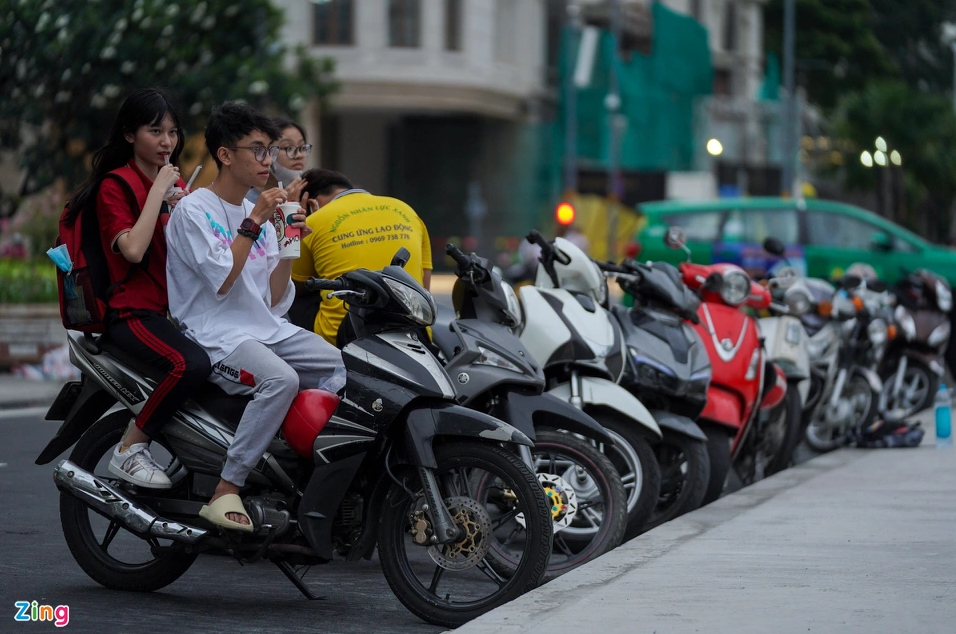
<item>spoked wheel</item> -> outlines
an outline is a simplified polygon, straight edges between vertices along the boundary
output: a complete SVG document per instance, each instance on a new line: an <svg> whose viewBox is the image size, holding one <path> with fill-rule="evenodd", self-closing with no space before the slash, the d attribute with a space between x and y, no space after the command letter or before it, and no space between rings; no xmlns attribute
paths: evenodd
<svg viewBox="0 0 956 634"><path fill-rule="evenodd" d="M929 406L938 388L938 378L930 369L923 364L910 359L906 366L899 394L893 391L898 372L893 374L884 381L884 391L881 397L881 410L885 416L891 412L895 413L897 418L903 419L921 411Z"/></svg>
<svg viewBox="0 0 956 634"><path fill-rule="evenodd" d="M659 499L651 519L644 529L648 530L699 507L706 492L710 474L710 462L706 442L667 430L663 430L663 440L655 446L658 463L661 469L661 486Z"/></svg>
<svg viewBox="0 0 956 634"><path fill-rule="evenodd" d="M661 484L661 472L653 450L647 439L635 430L633 422L622 421L616 417L603 415L599 412L587 412L602 425L615 442L614 447L598 446L609 459L621 478L627 498L627 524L624 536L624 542L641 533L652 516L658 500Z"/></svg>
<svg viewBox="0 0 956 634"><path fill-rule="evenodd" d="M430 542L431 523L424 505L421 483L414 478L405 478L405 487L393 484L386 501L379 530L379 550L382 569L393 592L409 610L427 622L448 627L456 627L536 587L545 576L552 545L552 524L550 508L536 477L513 453L494 445L458 440L434 447L438 466L435 472L443 499L459 529L460 541L443 545ZM487 553L493 547L506 551L516 563L509 577L501 575L491 564ZM485 491L481 496L473 494L478 490Z"/></svg>
<svg viewBox="0 0 956 634"><path fill-rule="evenodd" d="M827 410L831 406L827 403L821 404L806 429L805 436L808 446L819 452L828 452L845 445L847 440L847 432L854 429L859 429L869 426L875 419L878 412L879 396L872 388L867 380L862 376L855 374L848 378L839 405L847 407L847 412L841 412L840 420L832 420L837 416Z"/></svg>
<svg viewBox="0 0 956 634"><path fill-rule="evenodd" d="M608 458L590 444L569 434L551 430L537 429L534 447L531 451L537 478L549 501L554 537L547 578L551 579L601 555L619 545L623 537L627 519L625 490L619 475ZM489 560L501 575L510 576L518 562L507 545L492 544L488 554ZM488 483L487 479L476 484L476 496L481 499L488 494L484 488ZM510 538L519 540L524 539L520 532Z"/></svg>
<svg viewBox="0 0 956 634"><path fill-rule="evenodd" d="M72 554L79 565L93 580L110 589L148 592L165 587L183 575L196 559L197 554L173 553L154 554L152 550L171 545L171 541L152 538L144 539L126 529L117 521L103 516L70 494L63 491L60 496L60 517L65 538ZM183 470L177 470L174 464L167 472L174 484L172 489L163 490L143 489L119 479L107 470L113 450L122 437L131 419L129 412L121 411L107 416L96 423L83 435L70 455L70 459L78 466L115 487L134 495L143 493L169 495L184 494L187 486ZM159 440L154 440L150 449L158 463L169 464L173 456L161 445Z"/></svg>

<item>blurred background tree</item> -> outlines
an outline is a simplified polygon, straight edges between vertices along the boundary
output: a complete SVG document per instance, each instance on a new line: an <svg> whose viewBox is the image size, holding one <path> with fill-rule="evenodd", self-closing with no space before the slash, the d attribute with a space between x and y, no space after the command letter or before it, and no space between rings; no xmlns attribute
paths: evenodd
<svg viewBox="0 0 956 634"><path fill-rule="evenodd" d="M871 80L895 76L896 69L874 28L874 10L870 0L796 0L796 23L795 44L798 84L806 88L809 101L826 110L834 107L843 92L861 89ZM782 59L783 23L783 0L770 0L765 8L765 49L777 54Z"/></svg>
<svg viewBox="0 0 956 634"><path fill-rule="evenodd" d="M168 90L181 110L186 134L201 131L212 106L228 99L242 99L258 107L294 117L313 97L321 103L336 89L332 59L311 59L303 48L288 52L277 36L284 17L268 0L209 0L188 4L156 0L9 0L0 16L0 148L17 150L27 176L17 196L31 194L63 177L68 189L82 180L88 172L87 157L104 141L121 101L135 89L153 85Z"/></svg>
<svg viewBox="0 0 956 634"><path fill-rule="evenodd" d="M848 187L876 190L881 214L930 236L949 235L949 206L956 196L956 117L951 100L947 97L917 90L900 80L872 83L862 90L846 94L840 101L833 118L833 131L838 137L850 141L852 149L845 158L845 179ZM884 157L876 157L878 136L885 142ZM871 157L860 157L865 150Z"/></svg>

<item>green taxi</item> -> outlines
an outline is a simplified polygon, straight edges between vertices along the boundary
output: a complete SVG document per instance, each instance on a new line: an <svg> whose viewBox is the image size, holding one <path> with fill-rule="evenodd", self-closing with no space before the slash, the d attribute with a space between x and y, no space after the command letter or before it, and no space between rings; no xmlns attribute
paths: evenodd
<svg viewBox="0 0 956 634"><path fill-rule="evenodd" d="M664 201L640 204L639 209L647 219L637 237L641 247L640 260L663 260L676 264L686 258L683 252L668 249L664 244L664 233L669 226L683 227L694 263L730 262L738 264L755 276L762 276L780 260L762 250L762 241L768 237L778 238L786 245L786 258L801 272L813 277L837 278L854 262L870 263L882 279L892 282L900 278L904 269L926 268L940 274L956 287L956 250L932 244L909 231L877 215L854 206L836 202L816 199L748 198L727 198L707 201Z"/></svg>

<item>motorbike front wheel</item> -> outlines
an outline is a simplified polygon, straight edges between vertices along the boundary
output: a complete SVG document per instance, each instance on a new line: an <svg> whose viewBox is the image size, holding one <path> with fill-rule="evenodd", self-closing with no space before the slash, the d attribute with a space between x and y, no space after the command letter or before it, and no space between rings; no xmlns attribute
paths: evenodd
<svg viewBox="0 0 956 634"><path fill-rule="evenodd" d="M890 412L897 413L900 419L906 418L922 411L930 406L938 388L939 380L938 376L923 363L909 359L903 376L900 394L892 394L899 370L883 380L885 388L881 398L880 408L885 417Z"/></svg>
<svg viewBox="0 0 956 634"><path fill-rule="evenodd" d="M872 424L877 415L879 407L879 394L873 390L866 378L857 373L848 378L840 399L849 404L850 410L845 421L838 425L827 419L828 404L821 403L805 431L805 440L812 449L822 453L831 451L845 445L847 440L847 431L854 429L861 429Z"/></svg>
<svg viewBox="0 0 956 634"><path fill-rule="evenodd" d="M661 471L661 486L659 499L652 516L644 530L649 530L679 516L694 510L700 506L706 493L710 474L710 460L707 450L707 442L665 429L662 440L655 448Z"/></svg>
<svg viewBox="0 0 956 634"><path fill-rule="evenodd" d="M545 577L552 546L552 521L551 508L535 475L515 454L499 446L478 442L455 440L435 445L434 450L438 466L435 472L442 496L463 541L446 544L434 544L422 536L428 534L430 522L424 503L421 482L409 477L402 477L403 485L393 482L383 509L378 542L382 570L393 592L407 609L427 622L446 627L456 627L535 588ZM489 562L488 551L496 541L512 549L516 564L508 577L500 575ZM486 481L484 500L477 498L472 482ZM520 539L507 539L520 533Z"/></svg>
<svg viewBox="0 0 956 634"><path fill-rule="evenodd" d="M777 416L785 416L784 423L785 427L782 441L779 448L766 467L765 476L771 475L789 467L793 461L793 455L796 447L799 442L802 431L802 413L801 400L796 383L790 383L782 405L783 409Z"/></svg>
<svg viewBox="0 0 956 634"><path fill-rule="evenodd" d="M645 530L645 526L651 518L659 498L661 483L661 471L651 446L647 438L636 430L634 422L600 412L588 411L590 415L605 428L606 432L614 439L615 446L598 445L602 452L608 457L621 478L627 498L627 523L623 540L628 541Z"/></svg>
<svg viewBox="0 0 956 634"><path fill-rule="evenodd" d="M152 538L144 539L125 529L118 521L105 518L70 493L60 492L60 518L65 539L74 558L80 566L93 580L110 589L145 592L155 591L172 583L188 570L198 554L176 553L152 554L155 548L168 545L168 541ZM145 491L114 476L107 469L113 450L122 438L131 417L129 411L119 411L102 418L84 433L70 455L70 460L83 469L108 483L132 494ZM163 462L160 441L154 441L151 448L157 461ZM177 487L186 487L185 481L181 480L172 490L149 490L154 494L175 494Z"/></svg>

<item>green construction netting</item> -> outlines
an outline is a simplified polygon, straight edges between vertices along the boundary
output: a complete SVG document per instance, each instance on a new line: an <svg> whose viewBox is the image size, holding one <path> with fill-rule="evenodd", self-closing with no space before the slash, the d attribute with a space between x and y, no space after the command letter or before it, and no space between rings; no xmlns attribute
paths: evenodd
<svg viewBox="0 0 956 634"><path fill-rule="evenodd" d="M609 32L602 31L590 85L577 91L578 155L583 164L598 167L607 166L610 146L609 122L605 102L609 87L610 65L616 62L621 96L621 112L628 122L620 146L620 165L622 169L645 170L687 170L691 168L694 153L693 138L694 105L698 97L712 93L712 70L707 30L693 18L679 14L656 2L652 5L653 35L651 54L645 55L635 52L613 63L613 38ZM576 61L579 35L566 31L563 38L560 67L562 79L573 70ZM559 119L552 129L559 147L563 148L565 103L559 105Z"/></svg>

